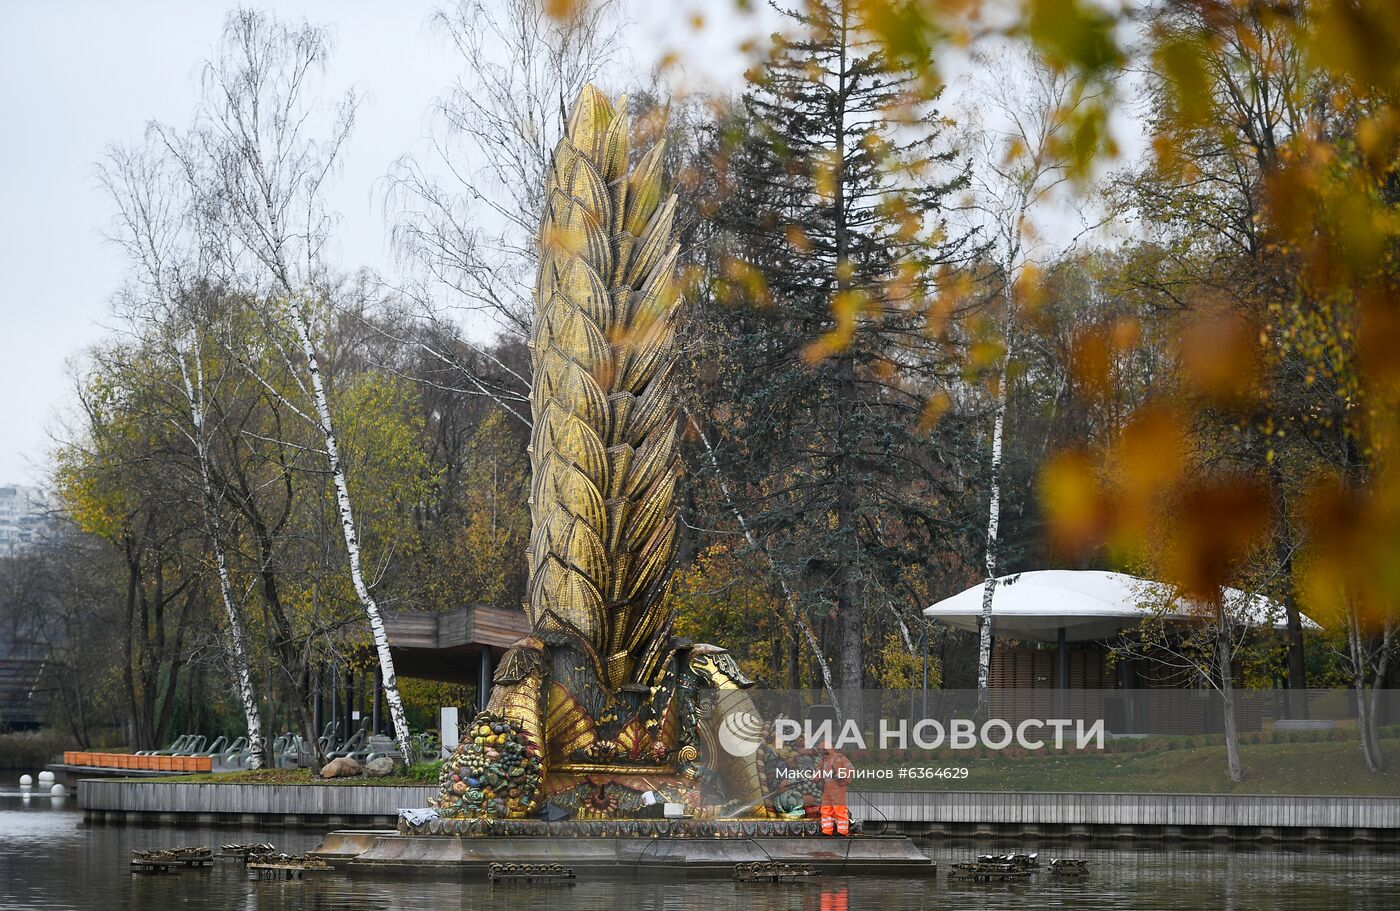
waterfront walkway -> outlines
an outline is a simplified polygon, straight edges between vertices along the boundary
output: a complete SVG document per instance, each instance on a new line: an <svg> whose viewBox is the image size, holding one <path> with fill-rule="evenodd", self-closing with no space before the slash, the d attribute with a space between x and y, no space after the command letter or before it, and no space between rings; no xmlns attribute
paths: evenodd
<svg viewBox="0 0 1400 911"><path fill-rule="evenodd" d="M1168 794L1020 793L964 791L867 791L851 794L853 816L863 820L867 831L930 836L1034 836L1080 838L1167 838L1233 840L1400 842L1400 797L1355 797ZM220 784L84 779L78 787L78 801L89 822L200 825L267 825L314 828L393 828L398 808L423 808L436 793L436 787Z"/></svg>

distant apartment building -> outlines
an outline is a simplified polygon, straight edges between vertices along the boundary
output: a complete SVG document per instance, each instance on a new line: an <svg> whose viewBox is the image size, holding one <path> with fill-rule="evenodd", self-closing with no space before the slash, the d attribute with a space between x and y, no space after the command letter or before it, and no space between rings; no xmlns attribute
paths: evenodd
<svg viewBox="0 0 1400 911"><path fill-rule="evenodd" d="M34 643L12 638L5 630L0 630L0 730L25 730L41 726L47 695L39 688L43 665L42 654ZM49 499L41 488L21 485L0 485L0 557L17 553L43 538L52 526Z"/></svg>
<svg viewBox="0 0 1400 911"><path fill-rule="evenodd" d="M51 528L50 502L44 491L36 487L21 485L0 485L0 555L22 549L40 539Z"/></svg>

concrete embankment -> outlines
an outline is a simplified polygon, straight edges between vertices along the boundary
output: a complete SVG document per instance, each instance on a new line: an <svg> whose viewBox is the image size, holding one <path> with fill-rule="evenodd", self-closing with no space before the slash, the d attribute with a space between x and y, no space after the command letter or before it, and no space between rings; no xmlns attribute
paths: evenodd
<svg viewBox="0 0 1400 911"><path fill-rule="evenodd" d="M102 779L83 779L78 786L78 803L89 823L255 826L325 829L342 828L393 828L400 808L422 808L438 792L436 787L337 785L217 784Z"/></svg>
<svg viewBox="0 0 1400 911"><path fill-rule="evenodd" d="M1145 838L1247 841L1343 841L1400 843L1400 797L1083 793L1064 792L1020 793L960 791L906 792L854 793L851 808L871 832L888 831L917 836L1035 836L1051 838Z"/></svg>
<svg viewBox="0 0 1400 911"><path fill-rule="evenodd" d="M1132 838L1400 843L1400 797L1365 797L1143 794L866 791L851 794L852 812L873 833L963 837ZM399 808L422 808L437 791L432 787L221 784L85 779L78 788L78 803L91 823L212 825L316 828L393 828Z"/></svg>

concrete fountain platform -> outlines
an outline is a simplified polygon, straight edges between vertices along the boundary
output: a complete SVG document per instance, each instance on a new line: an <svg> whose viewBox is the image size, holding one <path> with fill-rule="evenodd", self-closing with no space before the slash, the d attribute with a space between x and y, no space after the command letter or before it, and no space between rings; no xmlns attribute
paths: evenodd
<svg viewBox="0 0 1400 911"><path fill-rule="evenodd" d="M537 820L434 820L414 828L401 821L400 831L344 830L330 833L314 853L350 873L396 874L440 877L485 878L491 864L561 864L580 877L601 878L645 877L732 878L738 863L772 862L808 866L822 874L932 876L936 865L908 837L855 834L848 837L822 836L817 822L750 820L592 820L549 823Z"/></svg>

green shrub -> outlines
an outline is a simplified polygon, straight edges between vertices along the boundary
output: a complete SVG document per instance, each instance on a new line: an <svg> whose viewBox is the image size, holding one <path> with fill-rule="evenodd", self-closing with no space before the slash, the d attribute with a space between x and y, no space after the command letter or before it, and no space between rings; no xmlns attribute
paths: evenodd
<svg viewBox="0 0 1400 911"><path fill-rule="evenodd" d="M53 731L41 730L28 732L13 732L0 734L0 768L27 770L28 774L33 774L49 764L59 759L64 751L78 748L71 737Z"/></svg>
<svg viewBox="0 0 1400 911"><path fill-rule="evenodd" d="M440 769L442 764L441 760L416 763L408 768L405 774L408 778L428 784L434 784L438 782Z"/></svg>

